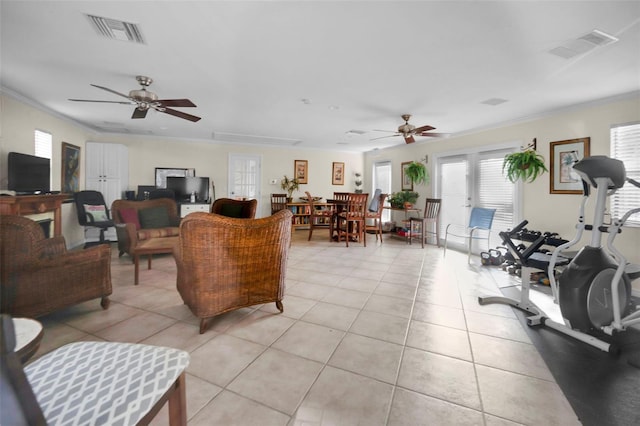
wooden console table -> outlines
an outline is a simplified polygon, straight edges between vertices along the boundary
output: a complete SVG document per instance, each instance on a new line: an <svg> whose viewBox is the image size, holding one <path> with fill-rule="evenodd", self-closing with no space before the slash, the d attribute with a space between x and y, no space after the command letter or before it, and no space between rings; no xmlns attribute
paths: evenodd
<svg viewBox="0 0 640 426"><path fill-rule="evenodd" d="M0 196L0 214L11 215L18 215L22 216L50 212L54 212L54 236L62 236L61 211L61 206L63 201L70 198L71 194L49 194L47 195L33 195L11 196Z"/></svg>

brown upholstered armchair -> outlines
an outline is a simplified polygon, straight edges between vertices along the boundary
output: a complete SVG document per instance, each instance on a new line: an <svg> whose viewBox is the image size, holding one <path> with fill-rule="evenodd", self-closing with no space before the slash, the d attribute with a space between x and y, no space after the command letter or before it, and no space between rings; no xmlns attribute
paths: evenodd
<svg viewBox="0 0 640 426"><path fill-rule="evenodd" d="M286 266L291 237L291 222L292 213L288 210L282 210L269 217L256 219L239 219L199 212L192 213L183 219L180 226L179 243L174 252L177 266L177 288L184 302L196 317L200 318L200 334L206 330L208 319L225 312L252 305L274 302L279 310L283 311L282 299L284 295Z"/></svg>
<svg viewBox="0 0 640 426"><path fill-rule="evenodd" d="M112 292L110 268L110 247L106 245L94 246L85 250L67 251L64 237L45 238L42 228L32 220L22 216L4 215L0 217L0 312L18 316L35 318L75 304L97 298L101 298L101 306L106 310L109 305L109 296Z"/></svg>
<svg viewBox="0 0 640 426"><path fill-rule="evenodd" d="M215 200L211 207L211 213L213 213L229 217L242 218L255 218L257 206L257 199L245 200L238 200L226 198L221 198L216 200Z"/></svg>
<svg viewBox="0 0 640 426"><path fill-rule="evenodd" d="M133 256L133 249L137 246L139 241L154 238L177 236L179 231L178 227L180 222L176 202L169 198L156 198L158 199L140 201L116 200L112 203L111 210L112 218L116 226L118 241L119 257L126 253Z"/></svg>

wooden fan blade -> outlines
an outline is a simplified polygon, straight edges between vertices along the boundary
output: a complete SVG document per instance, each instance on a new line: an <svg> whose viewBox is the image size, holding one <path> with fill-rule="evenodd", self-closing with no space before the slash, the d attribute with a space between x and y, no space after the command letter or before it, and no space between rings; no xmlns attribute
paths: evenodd
<svg viewBox="0 0 640 426"><path fill-rule="evenodd" d="M89 84L92 86L109 92L117 95L131 100L131 98L127 95L123 94L111 89L101 86L93 84Z"/></svg>
<svg viewBox="0 0 640 426"><path fill-rule="evenodd" d="M442 133L430 132L426 132L424 133L418 134L415 136L428 137L446 137L450 135L449 133Z"/></svg>
<svg viewBox="0 0 640 426"><path fill-rule="evenodd" d="M112 103L129 105L135 104L133 102L117 101L113 101L95 100L75 99L68 99L69 101L84 102L88 102L107 103Z"/></svg>
<svg viewBox="0 0 640 426"><path fill-rule="evenodd" d="M405 142L408 144L416 142L412 135L408 135L404 136Z"/></svg>
<svg viewBox="0 0 640 426"><path fill-rule="evenodd" d="M169 99L165 100L159 100L156 102L160 103L160 106L165 107L196 107L196 106L193 102L188 99Z"/></svg>
<svg viewBox="0 0 640 426"><path fill-rule="evenodd" d="M148 109L145 109L135 108L133 114L131 118L134 119L140 119L145 118L148 112Z"/></svg>
<svg viewBox="0 0 640 426"><path fill-rule="evenodd" d="M161 108L163 109L158 109L158 111L162 112L181 118L194 122L200 121L201 117L199 117L168 108Z"/></svg>
<svg viewBox="0 0 640 426"><path fill-rule="evenodd" d="M429 125L425 125L425 126L420 127L413 130L413 133L416 134L422 133L430 130L434 130L436 128Z"/></svg>

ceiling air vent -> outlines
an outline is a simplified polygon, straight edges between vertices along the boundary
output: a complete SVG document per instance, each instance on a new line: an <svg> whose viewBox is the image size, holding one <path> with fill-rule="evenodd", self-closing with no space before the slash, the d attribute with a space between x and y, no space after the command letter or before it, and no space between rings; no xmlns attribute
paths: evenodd
<svg viewBox="0 0 640 426"><path fill-rule="evenodd" d="M139 28L136 24L121 21L92 15L86 15L98 33L103 36L112 39L123 41L128 41L140 44L145 44L145 43Z"/></svg>
<svg viewBox="0 0 640 426"><path fill-rule="evenodd" d="M568 59L586 53L592 49L614 43L618 41L618 38L598 30L593 30L593 31L576 39L567 41L561 45L550 50L549 53Z"/></svg>

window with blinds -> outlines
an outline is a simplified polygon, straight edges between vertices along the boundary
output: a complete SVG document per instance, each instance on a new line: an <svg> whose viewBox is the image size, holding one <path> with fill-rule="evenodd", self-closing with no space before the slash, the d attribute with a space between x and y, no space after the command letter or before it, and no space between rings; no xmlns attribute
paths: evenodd
<svg viewBox="0 0 640 426"><path fill-rule="evenodd" d="M625 164L626 176L640 182L640 123L630 123L621 125L613 126L610 131L610 135L611 157L621 160ZM611 197L611 213L613 218L621 218L629 209L640 207L640 189L631 184L627 183ZM635 214L628 219L625 225L628 226L640 227L640 214Z"/></svg>
<svg viewBox="0 0 640 426"><path fill-rule="evenodd" d="M38 130L34 130L34 140L35 148L34 152L36 156L45 158L49 158L51 164L52 154L52 134ZM49 182L52 182L52 167L50 167L50 173Z"/></svg>

